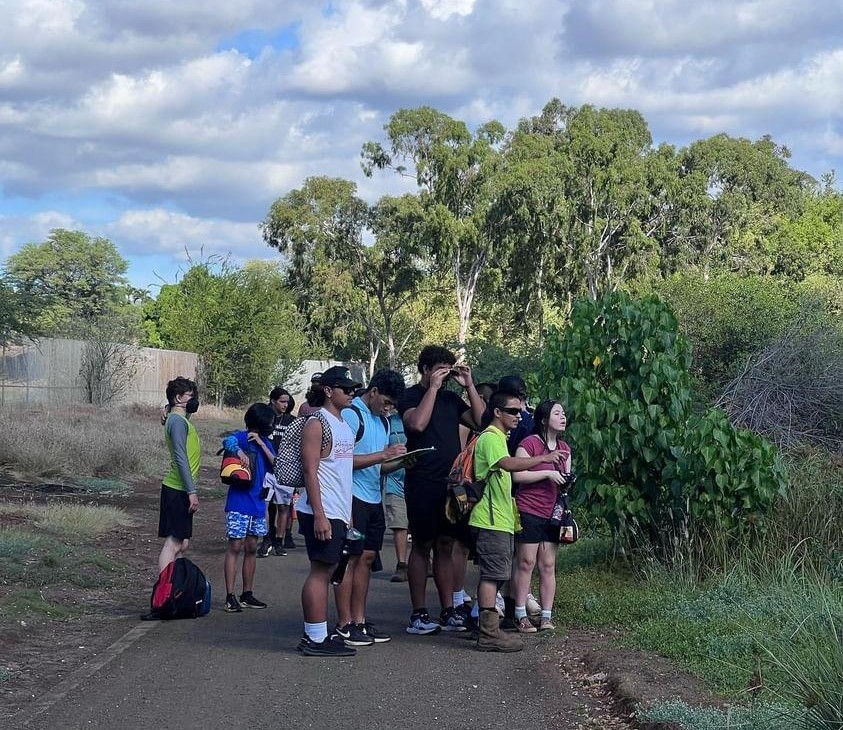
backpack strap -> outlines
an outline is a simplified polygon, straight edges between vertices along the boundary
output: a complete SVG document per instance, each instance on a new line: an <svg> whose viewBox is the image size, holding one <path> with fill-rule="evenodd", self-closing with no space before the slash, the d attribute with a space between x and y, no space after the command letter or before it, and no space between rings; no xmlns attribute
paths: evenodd
<svg viewBox="0 0 843 730"><path fill-rule="evenodd" d="M359 443L362 439L365 432L365 425L362 412L356 405L351 404L346 408L353 410L357 416L358 420L358 426L355 438L355 444ZM380 418L384 426L388 438L389 437L390 431L389 419L385 416L381 415Z"/></svg>

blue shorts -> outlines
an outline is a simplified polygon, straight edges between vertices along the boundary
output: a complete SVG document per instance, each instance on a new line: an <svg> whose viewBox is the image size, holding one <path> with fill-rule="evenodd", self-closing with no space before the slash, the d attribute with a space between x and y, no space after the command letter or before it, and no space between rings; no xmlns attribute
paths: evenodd
<svg viewBox="0 0 843 730"><path fill-rule="evenodd" d="M226 537L229 539L242 539L248 536L262 537L268 533L266 515L258 517L234 511L226 512Z"/></svg>

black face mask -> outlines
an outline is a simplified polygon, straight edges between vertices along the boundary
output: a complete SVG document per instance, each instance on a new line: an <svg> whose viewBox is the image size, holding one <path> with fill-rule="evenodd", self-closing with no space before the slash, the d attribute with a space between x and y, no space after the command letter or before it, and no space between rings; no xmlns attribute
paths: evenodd
<svg viewBox="0 0 843 730"><path fill-rule="evenodd" d="M185 410L187 414L193 414L198 411L199 405L199 400L198 396L193 396L185 405Z"/></svg>

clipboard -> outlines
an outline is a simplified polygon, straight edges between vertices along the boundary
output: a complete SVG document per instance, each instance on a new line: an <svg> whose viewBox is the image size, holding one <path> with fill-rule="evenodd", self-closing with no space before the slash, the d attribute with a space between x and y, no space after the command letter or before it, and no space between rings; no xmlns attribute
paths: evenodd
<svg viewBox="0 0 843 730"><path fill-rule="evenodd" d="M435 446L412 450L404 454L392 457L381 462L381 465L392 464L407 459L412 456L419 455L435 451Z"/></svg>

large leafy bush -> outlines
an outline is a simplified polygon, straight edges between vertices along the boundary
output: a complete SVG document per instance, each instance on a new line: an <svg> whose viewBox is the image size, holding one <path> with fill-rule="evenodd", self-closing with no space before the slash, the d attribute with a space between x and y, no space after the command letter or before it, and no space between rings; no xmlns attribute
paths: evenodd
<svg viewBox="0 0 843 730"><path fill-rule="evenodd" d="M570 326L549 331L537 379L540 394L562 398L569 412L569 436L580 475L578 499L592 517L604 520L627 545L649 544L662 552L690 534L735 533L757 528L774 495L783 489L784 479L775 448L752 433L734 428L720 410L695 416L689 374L691 361L690 346L678 331L676 318L668 307L655 296L634 300L624 293L614 292L596 301L579 299L572 309Z"/></svg>

